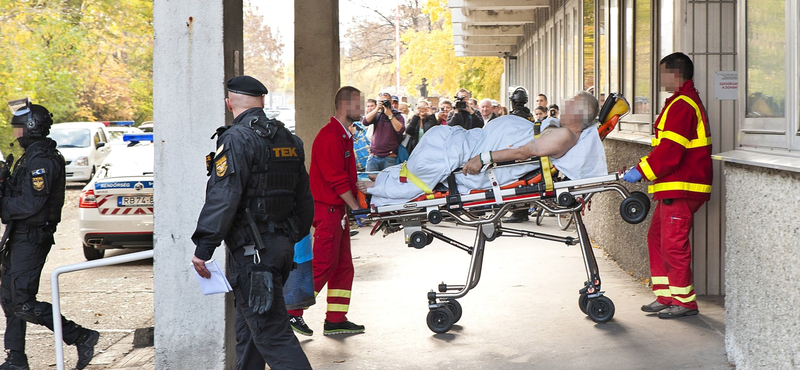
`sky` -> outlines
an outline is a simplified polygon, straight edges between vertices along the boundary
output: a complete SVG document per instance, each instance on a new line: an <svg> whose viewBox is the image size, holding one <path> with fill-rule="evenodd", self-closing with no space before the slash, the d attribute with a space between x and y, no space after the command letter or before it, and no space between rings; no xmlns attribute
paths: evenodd
<svg viewBox="0 0 800 370"><path fill-rule="evenodd" d="M294 0L245 0L245 4L249 3L257 7L259 12L263 14L267 20L270 27L276 28L280 31L285 48L283 55L284 63L288 64L293 61L294 39ZM371 10L367 9L362 6L368 4L372 7L379 7L388 9L393 8L395 4L391 1L375 2L369 2L362 0L339 0L340 34L340 38L344 44L344 35L347 31L349 26L355 19L373 14Z"/></svg>

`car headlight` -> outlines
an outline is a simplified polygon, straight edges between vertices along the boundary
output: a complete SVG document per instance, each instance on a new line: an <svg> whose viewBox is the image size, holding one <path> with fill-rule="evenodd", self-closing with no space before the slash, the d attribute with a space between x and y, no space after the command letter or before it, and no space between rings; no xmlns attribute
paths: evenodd
<svg viewBox="0 0 800 370"><path fill-rule="evenodd" d="M79 157L75 160L74 164L77 166L89 166L88 157L84 156L83 157Z"/></svg>

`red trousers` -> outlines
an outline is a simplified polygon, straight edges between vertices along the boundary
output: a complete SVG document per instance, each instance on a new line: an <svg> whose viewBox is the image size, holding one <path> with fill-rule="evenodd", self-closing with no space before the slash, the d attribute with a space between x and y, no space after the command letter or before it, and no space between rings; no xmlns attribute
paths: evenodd
<svg viewBox="0 0 800 370"><path fill-rule="evenodd" d="M346 206L331 206L320 203L315 203L315 212L313 224L315 228L314 237L312 266L314 274L314 288L317 295L327 283L328 287L326 321L333 323L345 322L349 307L354 271L351 254L349 221L346 214ZM289 314L295 316L302 316L303 310L289 310Z"/></svg>
<svg viewBox="0 0 800 370"><path fill-rule="evenodd" d="M647 236L652 282L652 288L659 302L666 305L677 305L686 307L690 309L697 309L696 297L693 287L693 279L691 267L692 252L689 237L693 224L693 215L702 205L701 201L686 199L673 199L671 204L665 204L663 200L658 200Z"/></svg>

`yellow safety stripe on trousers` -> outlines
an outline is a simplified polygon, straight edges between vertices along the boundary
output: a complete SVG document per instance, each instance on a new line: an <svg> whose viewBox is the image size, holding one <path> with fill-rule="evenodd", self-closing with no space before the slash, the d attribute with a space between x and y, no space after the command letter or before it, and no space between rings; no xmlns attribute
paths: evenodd
<svg viewBox="0 0 800 370"><path fill-rule="evenodd" d="M669 286L671 294L676 295L685 295L691 293L693 290L693 285L691 285L687 287L679 287Z"/></svg>
<svg viewBox="0 0 800 370"><path fill-rule="evenodd" d="M651 280L653 285L668 285L669 283L668 277L655 276L651 278Z"/></svg>
<svg viewBox="0 0 800 370"><path fill-rule="evenodd" d="M644 173L645 176L648 180L653 181L657 178L649 164L647 160L649 156L645 156L640 159L640 161L639 165Z"/></svg>
<svg viewBox="0 0 800 370"><path fill-rule="evenodd" d="M669 289L660 289L658 290L653 290L653 293L658 297L671 297L671 295Z"/></svg>
<svg viewBox="0 0 800 370"><path fill-rule="evenodd" d="M688 149L693 148L706 146L711 144L711 137L706 137L705 126L701 111L698 105L690 98L683 95L679 95L666 107L656 128L659 132L660 137L652 140L652 146L657 146L662 138L667 138L677 143L682 145ZM683 100L693 107L697 116L697 127L696 129L697 139L691 140L684 138L680 135L668 131L664 131L664 128L669 109L679 100ZM679 141L681 139L685 140L685 144ZM674 135L671 135L664 133L670 133Z"/></svg>
<svg viewBox="0 0 800 370"><path fill-rule="evenodd" d="M553 191L553 182L551 170L553 168L548 156L540 157L541 168L542 170L542 175L546 185L546 191L549 192Z"/></svg>
<svg viewBox="0 0 800 370"><path fill-rule="evenodd" d="M429 187L417 177L407 169L407 162L405 162L401 165L401 169L399 175L400 177L404 177L411 181L415 185L419 188L424 191L427 199L434 199L434 195Z"/></svg>
<svg viewBox="0 0 800 370"><path fill-rule="evenodd" d="M674 296L672 298L677 300L683 303L687 303L692 302L696 300L696 294L694 294L689 297L685 298Z"/></svg>
<svg viewBox="0 0 800 370"><path fill-rule="evenodd" d="M687 191L701 193L711 193L711 185L691 183L685 182L679 182L668 182L655 184L648 187L648 193L654 193L662 191Z"/></svg>
<svg viewBox="0 0 800 370"><path fill-rule="evenodd" d="M348 312L349 306L350 305L342 304L328 304L327 307L327 311L330 312Z"/></svg>
<svg viewBox="0 0 800 370"><path fill-rule="evenodd" d="M335 289L328 289L327 296L329 297L333 297L350 298L351 296L351 291L349 290Z"/></svg>

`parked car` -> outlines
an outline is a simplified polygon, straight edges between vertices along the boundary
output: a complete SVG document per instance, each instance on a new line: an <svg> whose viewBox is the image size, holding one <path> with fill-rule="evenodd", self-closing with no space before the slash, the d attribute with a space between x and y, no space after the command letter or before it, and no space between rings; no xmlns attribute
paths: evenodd
<svg viewBox="0 0 800 370"><path fill-rule="evenodd" d="M66 160L66 181L90 181L102 162L108 155L111 149L108 143L108 135L106 126L98 122L70 122L68 123L60 123L52 125L49 137L57 142L57 147Z"/></svg>
<svg viewBox="0 0 800 370"><path fill-rule="evenodd" d="M145 132L153 132L153 121L146 121L139 125L138 128Z"/></svg>
<svg viewBox="0 0 800 370"><path fill-rule="evenodd" d="M124 135L129 134L141 134L145 132L140 129L134 127L116 126L111 126L106 128L108 135L109 144L116 146L128 146L129 142L123 140Z"/></svg>
<svg viewBox="0 0 800 370"><path fill-rule="evenodd" d="M79 203L79 226L84 254L87 260L95 260L103 257L106 249L127 248L153 248L153 184L154 150L152 134L127 134L124 139L129 142L138 142L131 146L116 147L103 163L96 175L82 190Z"/></svg>

